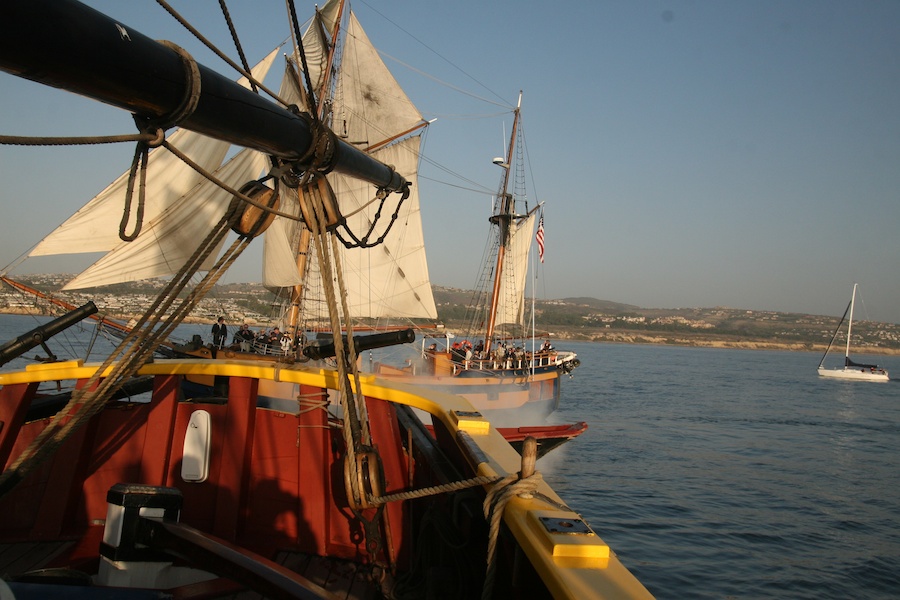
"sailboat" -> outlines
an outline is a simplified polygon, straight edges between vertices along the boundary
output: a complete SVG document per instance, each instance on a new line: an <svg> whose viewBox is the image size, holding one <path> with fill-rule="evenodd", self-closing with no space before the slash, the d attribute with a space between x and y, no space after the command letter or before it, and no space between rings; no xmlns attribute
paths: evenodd
<svg viewBox="0 0 900 600"><path fill-rule="evenodd" d="M424 338L418 361L399 367L379 362L368 366L372 371L382 376L466 396L490 419L508 426L542 423L558 407L560 396L560 379L581 364L575 352L554 349L548 341L537 343L532 320L530 324L526 320L526 291L532 242L543 243L543 205L528 207L525 194L516 193L511 182L524 180L524 165L520 126L522 93L512 114L513 124L506 156L494 159L503 172L494 204L494 213L489 217L492 243L469 318L469 327L452 341L450 336ZM540 227L535 237L535 223L540 215Z"/></svg>
<svg viewBox="0 0 900 600"><path fill-rule="evenodd" d="M817 369L818 374L823 377L839 379L884 382L889 381L889 375L887 371L876 364L866 364L853 361L850 357L851 336L853 319L853 314L858 285L854 282L851 299L835 330ZM847 321L846 343L843 366L838 368L826 368L823 364L837 337L845 320Z"/></svg>
<svg viewBox="0 0 900 600"><path fill-rule="evenodd" d="M331 172L364 180L382 196L403 195L408 185L402 174L342 140L314 116L268 100L199 63L179 47L155 41L129 26L73 0L11 0L0 4L0 70L87 96L135 115L137 147L158 142L175 155L179 148L162 137L173 125L266 154L266 175L230 191L228 208L203 239L186 240L194 249L122 342L103 363L57 362L0 373L0 560L2 597L177 598L373 598L408 597L651 598L648 592L588 524L536 472L533 439L520 456L466 398L359 373L351 322L340 317L341 271L330 270L329 323L334 334L333 367L212 356L206 359L150 359L154 350L199 302L233 261L278 216L297 217L275 202L275 187L295 185L305 204L300 207L322 265L337 256L333 223L342 221L328 191ZM72 397L50 415L32 411L46 383L71 385ZM288 384L299 390L291 406L266 407L259 396L263 383ZM115 392L135 375L152 377L152 392L140 401L116 401ZM192 375L214 380L213 394L186 398L181 383ZM413 410L431 415L432 431L426 429ZM147 229L132 236L138 245Z"/></svg>

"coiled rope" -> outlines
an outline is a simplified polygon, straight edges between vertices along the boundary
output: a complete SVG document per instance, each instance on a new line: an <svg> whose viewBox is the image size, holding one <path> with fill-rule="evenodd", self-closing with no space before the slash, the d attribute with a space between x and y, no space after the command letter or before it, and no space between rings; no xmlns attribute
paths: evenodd
<svg viewBox="0 0 900 600"><path fill-rule="evenodd" d="M504 510L507 504L516 497L531 494L543 479L539 471L529 476L520 478L520 474L513 474L504 478L493 486L488 492L483 504L484 515L489 523L489 532L487 554L486 559L487 563L484 586L482 592L482 600L487 600L491 598L496 570L495 557L500 526Z"/></svg>

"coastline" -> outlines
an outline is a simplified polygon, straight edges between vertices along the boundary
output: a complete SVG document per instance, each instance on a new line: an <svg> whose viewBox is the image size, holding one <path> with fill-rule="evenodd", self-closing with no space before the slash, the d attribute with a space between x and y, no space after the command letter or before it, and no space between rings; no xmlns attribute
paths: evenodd
<svg viewBox="0 0 900 600"><path fill-rule="evenodd" d="M819 353L824 353L827 345L823 343L787 342L755 338L739 338L731 339L720 336L706 336L702 334L686 335L682 333L676 335L666 332L644 332L603 330L586 334L583 329L577 331L561 329L548 332L550 338L560 341L571 341L604 343L660 345L722 349L740 349ZM856 353L873 355L900 356L900 349L888 348L874 346L860 345L854 347ZM0 314L26 315L41 316L47 314L36 308L20 308L13 309L5 308L0 309ZM211 324L215 322L214 318L188 316L183 322L193 324ZM127 315L105 314L109 318L119 320L125 323L137 316ZM448 328L452 329L453 324L447 324Z"/></svg>
<svg viewBox="0 0 900 600"><path fill-rule="evenodd" d="M564 331L557 331L552 334L553 339L605 343L663 345L689 347L698 347L724 349L737 349L824 353L828 344L796 342L786 342L761 339L726 339L706 337L700 334L694 336L676 335L668 335L664 333L642 332L644 333L607 331L589 335ZM900 356L900 349L860 345L853 348L857 354L892 356Z"/></svg>

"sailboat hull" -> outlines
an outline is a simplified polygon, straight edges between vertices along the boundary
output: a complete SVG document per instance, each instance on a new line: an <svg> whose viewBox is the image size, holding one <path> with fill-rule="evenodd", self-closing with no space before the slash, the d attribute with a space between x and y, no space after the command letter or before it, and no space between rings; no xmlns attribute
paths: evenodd
<svg viewBox="0 0 900 600"><path fill-rule="evenodd" d="M882 382L890 381L888 372L883 369L878 369L851 367L845 367L837 369L828 369L822 368L818 369L819 376L828 378L863 381Z"/></svg>
<svg viewBox="0 0 900 600"><path fill-rule="evenodd" d="M867 364L854 362L850 357L850 351L852 336L852 330L855 300L859 284L854 283L851 299L835 330L818 367L818 374L825 378L863 381L884 382L889 381L889 376L887 371L875 364ZM840 368L826 369L824 363L840 331L845 319L847 319L846 347L844 357L844 366Z"/></svg>

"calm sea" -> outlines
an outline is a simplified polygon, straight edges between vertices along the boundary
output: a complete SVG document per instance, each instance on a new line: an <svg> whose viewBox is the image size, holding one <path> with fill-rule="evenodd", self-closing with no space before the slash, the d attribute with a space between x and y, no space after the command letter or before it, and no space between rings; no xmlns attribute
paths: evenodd
<svg viewBox="0 0 900 600"><path fill-rule="evenodd" d="M588 421L588 432L540 460L537 466L561 497L591 525L656 597L673 599L832 598L875 599L900 598L900 381L874 383L821 380L816 374L818 354L560 342L559 347L578 351L582 362L572 379L564 378L561 409L553 416L556 422ZM82 355L93 327L85 325L50 341L51 350L62 355L65 345ZM37 325L33 318L0 315L0 343ZM900 357L872 357L900 379ZM198 332L207 337L209 325L180 327L183 340ZM91 360L100 360L108 344L100 341Z"/></svg>
<svg viewBox="0 0 900 600"><path fill-rule="evenodd" d="M563 405L555 416L560 422L588 421L588 432L539 461L538 467L569 506L581 513L633 573L659 598L854 598L900 598L900 381L878 383L823 380L816 375L819 354L624 345L559 343L578 352L583 362L573 379L563 381ZM900 379L900 357L872 357Z"/></svg>

